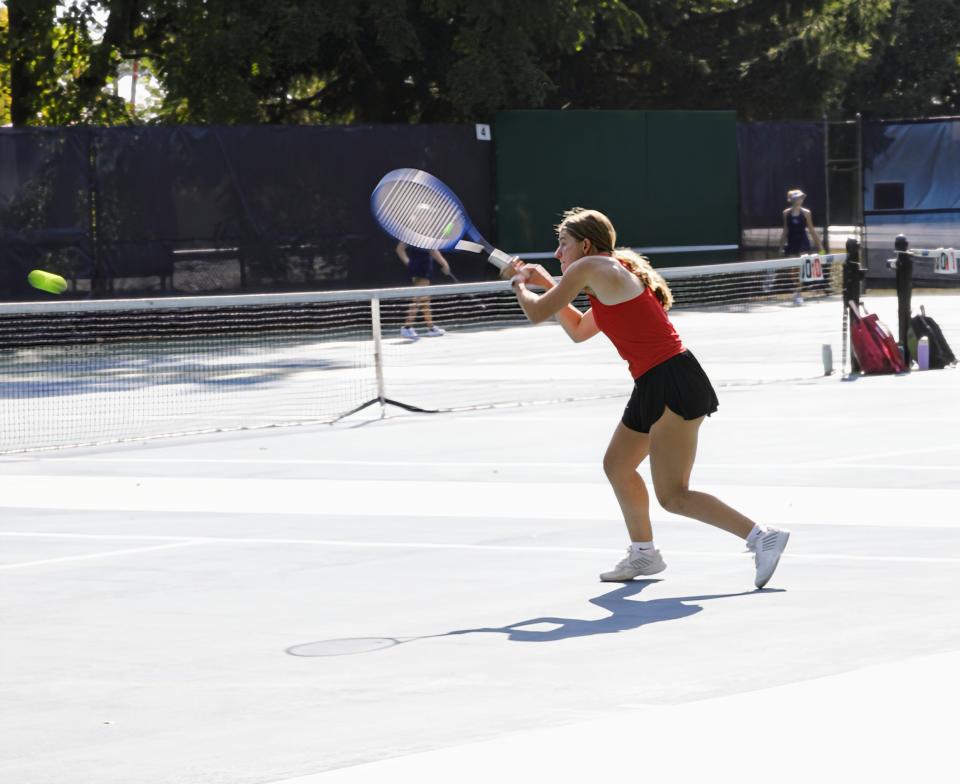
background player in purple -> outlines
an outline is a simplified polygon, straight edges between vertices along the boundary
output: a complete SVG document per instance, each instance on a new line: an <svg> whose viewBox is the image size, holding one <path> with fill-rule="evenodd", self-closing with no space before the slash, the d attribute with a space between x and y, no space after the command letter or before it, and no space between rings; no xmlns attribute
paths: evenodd
<svg viewBox="0 0 960 784"><path fill-rule="evenodd" d="M438 250L424 250L399 242L396 247L397 254L407 268L413 286L429 286L434 262L439 266L445 275L451 275L449 264ZM401 331L401 336L413 340L419 339L419 335L414 326L418 310L422 312L424 321L427 327L426 336L434 337L444 335L445 331L434 324L430 307L430 297L416 297L408 309Z"/></svg>
<svg viewBox="0 0 960 784"><path fill-rule="evenodd" d="M824 249L813 223L811 211L802 205L806 195L802 190L795 189L788 191L787 198L791 206L783 211L783 226L780 243L786 257L799 256L810 252L812 248L810 238L812 237L820 254L824 253Z"/></svg>

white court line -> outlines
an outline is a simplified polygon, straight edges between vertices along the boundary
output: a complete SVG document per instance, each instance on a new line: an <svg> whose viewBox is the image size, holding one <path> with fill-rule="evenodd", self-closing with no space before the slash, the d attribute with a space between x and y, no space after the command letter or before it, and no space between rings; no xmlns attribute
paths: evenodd
<svg viewBox="0 0 960 784"><path fill-rule="evenodd" d="M246 515L304 515L319 519L331 517L426 518L593 520L622 520L622 515L607 482L457 481L374 479L277 479L71 475L62 476L0 475L0 508L120 511ZM883 526L916 530L927 526L960 528L960 489L879 487L739 485L705 481L696 484L698 490L714 493L727 503L749 515L762 516L761 522L778 525L801 524ZM680 519L669 515L653 503L651 508L658 519Z"/></svg>
<svg viewBox="0 0 960 784"><path fill-rule="evenodd" d="M952 444L934 447L926 447L914 449L882 452L874 452L853 456L826 458L821 462L828 464L832 467L836 464L845 463L850 460L860 460L866 458L873 459L887 457L898 457L907 455L926 454L933 452L954 451L960 450L960 443L954 443Z"/></svg>
<svg viewBox="0 0 960 784"><path fill-rule="evenodd" d="M599 460L588 462L540 462L532 461L512 462L500 461L492 462L474 461L470 462L456 461L422 461L410 459L402 460L354 460L307 458L298 459L276 458L203 458L177 457L117 457L54 457L38 458L37 461L87 464L88 463L123 464L131 463L146 464L215 464L260 465L309 465L332 466L383 467L438 467L475 468L518 467L527 466L549 468L563 467L576 468L597 468L601 465Z"/></svg>
<svg viewBox="0 0 960 784"><path fill-rule="evenodd" d="M203 458L177 457L118 457L54 457L36 458L30 462L61 463L143 464L254 465L313 465L322 466L427 468L484 469L561 468L591 471L599 471L601 464L599 460L583 462L535 461L445 461L395 460L357 460L304 458L298 459L276 458ZM727 461L720 463L696 462L696 469L765 469L778 470L823 468L826 464L830 469L854 469L871 468L891 470L932 470L957 471L956 465L906 464L879 464L872 462L851 463L846 461L873 457L870 454L794 462L739 462ZM960 443L916 450L918 454L929 452L960 451Z"/></svg>
<svg viewBox="0 0 960 784"><path fill-rule="evenodd" d="M890 425L890 416L862 416L858 414L845 415L755 415L748 412L724 411L715 415L718 422L794 423L810 422L817 423L838 423L847 425L860 423ZM616 423L616 413L612 416L581 416L574 414L565 417L528 415L521 417L510 417L499 415L484 416L484 411L477 411L475 416L456 414L451 416L459 422L473 422L479 424L490 422L507 422L520 427L524 422L555 423L568 426L573 422L579 423L588 422L604 423L613 427ZM909 422L935 424L960 422L960 417L911 416ZM624 402L629 398L629 392L622 395ZM572 406L579 401L570 401ZM391 421L402 421L401 417Z"/></svg>
<svg viewBox="0 0 960 784"><path fill-rule="evenodd" d="M56 562L62 560L75 560L196 544L343 547L350 549L368 549L457 550L516 552L553 554L558 553L593 554L607 554L620 551L611 547L504 545L468 543L370 541L288 538L234 537L200 537L192 538L121 534L86 534L51 532L0 532L0 536L35 538L154 540L178 539L178 543L85 556L78 556L19 564L1 568L11 568ZM872 562L947 564L960 564L960 557L896 556L846 554L842 553L788 553L782 557L791 560L838 560ZM716 559L741 558L750 554L734 549L727 551L702 551L670 550L670 556Z"/></svg>
<svg viewBox="0 0 960 784"><path fill-rule="evenodd" d="M163 541L190 544L203 543L207 541L207 537L198 537L171 535L139 534L101 534L66 532L4 531L0 531L0 536L32 538L54 538L92 540L123 540L146 541Z"/></svg>
<svg viewBox="0 0 960 784"><path fill-rule="evenodd" d="M8 570L66 562L96 559L138 553L148 552L194 545L201 542L195 541L181 541L181 542L158 545L148 547L134 548L89 554L71 556L8 564L0 564L0 570Z"/></svg>

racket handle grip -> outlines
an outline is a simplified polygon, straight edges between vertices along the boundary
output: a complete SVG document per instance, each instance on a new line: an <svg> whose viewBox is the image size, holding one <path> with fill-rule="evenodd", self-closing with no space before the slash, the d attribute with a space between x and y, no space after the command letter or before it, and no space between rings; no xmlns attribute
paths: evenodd
<svg viewBox="0 0 960 784"><path fill-rule="evenodd" d="M490 254L488 260L495 266L502 270L509 264L513 257L495 248Z"/></svg>

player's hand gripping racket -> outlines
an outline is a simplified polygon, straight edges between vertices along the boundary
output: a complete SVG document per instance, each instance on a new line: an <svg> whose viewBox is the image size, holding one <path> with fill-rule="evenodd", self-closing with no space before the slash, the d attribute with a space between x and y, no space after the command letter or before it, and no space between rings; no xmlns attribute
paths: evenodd
<svg viewBox="0 0 960 784"><path fill-rule="evenodd" d="M472 224L457 196L442 182L431 174L418 169L404 168L391 171L382 178L371 195L371 208L374 216L383 229L397 239L409 245L428 250L461 250L487 254L488 261L501 270L511 261L512 257L493 247Z"/></svg>

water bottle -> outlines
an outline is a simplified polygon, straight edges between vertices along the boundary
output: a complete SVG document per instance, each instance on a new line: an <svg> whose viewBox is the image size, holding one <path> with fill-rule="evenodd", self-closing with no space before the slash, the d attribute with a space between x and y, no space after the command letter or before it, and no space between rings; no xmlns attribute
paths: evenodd
<svg viewBox="0 0 960 784"><path fill-rule="evenodd" d="M832 346L829 344L822 344L822 358L824 373L825 377L833 373L833 363Z"/></svg>
<svg viewBox="0 0 960 784"><path fill-rule="evenodd" d="M919 339L917 349L917 357L918 365L920 370L925 370L929 369L929 340L927 336L924 336Z"/></svg>

